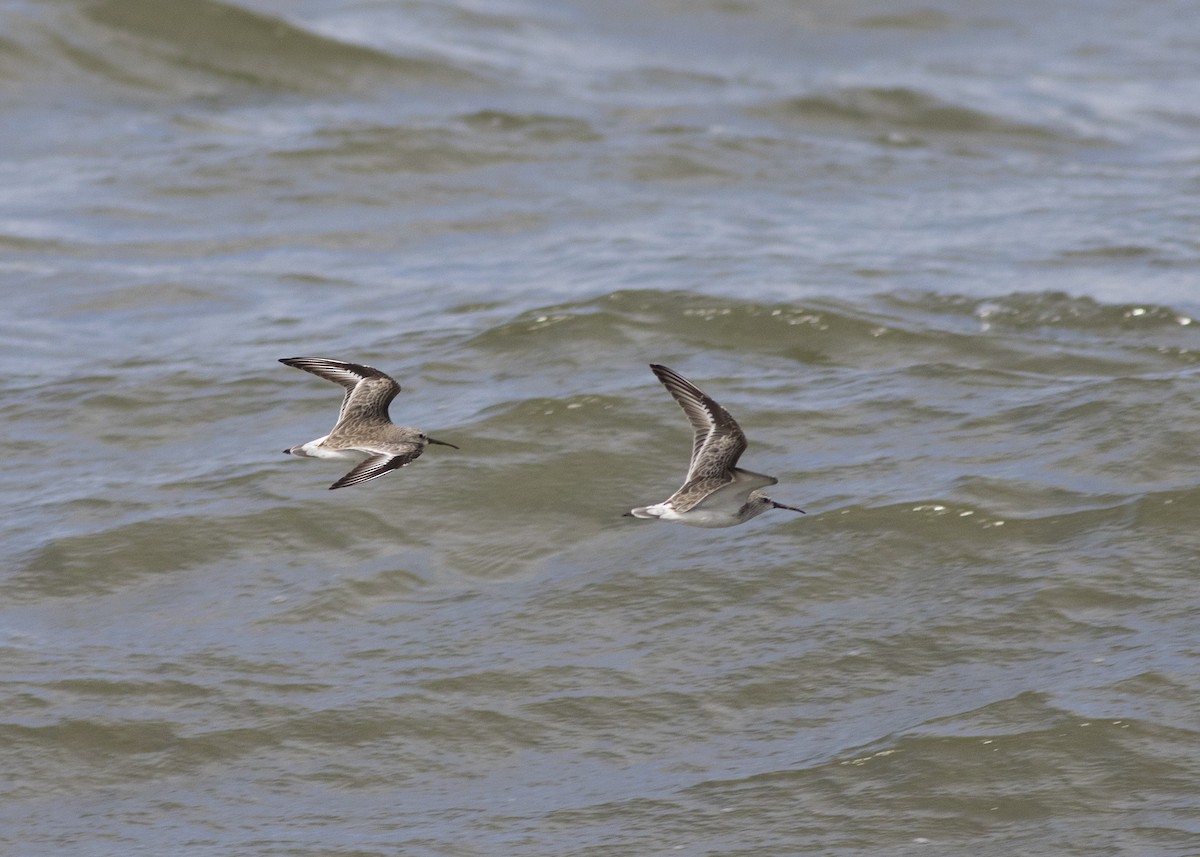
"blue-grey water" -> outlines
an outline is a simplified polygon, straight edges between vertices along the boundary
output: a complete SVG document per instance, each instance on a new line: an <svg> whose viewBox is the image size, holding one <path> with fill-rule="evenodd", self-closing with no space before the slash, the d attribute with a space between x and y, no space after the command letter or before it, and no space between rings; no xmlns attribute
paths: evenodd
<svg viewBox="0 0 1200 857"><path fill-rule="evenodd" d="M674 855L1194 855L1200 852L1200 433L1200 34L1193 2L888 2L477 0L21 0L0 6L0 416L6 454L0 474L0 854L567 857ZM780 477L770 494L809 513L772 512L732 530L701 530L621 517L679 487L692 439L683 414L646 368L668 363L733 411L751 439L743 466ZM309 354L366 362L402 381L392 415L450 442L384 479L330 493L346 466L279 454L329 431L342 391L275 361Z"/></svg>

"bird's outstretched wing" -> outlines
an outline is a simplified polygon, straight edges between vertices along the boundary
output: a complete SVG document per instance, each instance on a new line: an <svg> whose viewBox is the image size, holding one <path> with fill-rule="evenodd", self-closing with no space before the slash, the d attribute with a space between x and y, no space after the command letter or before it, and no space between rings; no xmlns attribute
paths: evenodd
<svg viewBox="0 0 1200 857"><path fill-rule="evenodd" d="M650 368L676 400L685 413L695 432L692 454L686 479L688 483L698 479L717 479L723 482L729 481L737 462L748 445L745 436L735 419L718 403L686 379L668 367L658 364L650 364Z"/></svg>
<svg viewBox="0 0 1200 857"><path fill-rule="evenodd" d="M362 483L378 477L408 464L421 455L424 446L417 444L412 444L412 449L401 454L387 453L376 454L364 460L345 475L330 486L330 490L346 487Z"/></svg>

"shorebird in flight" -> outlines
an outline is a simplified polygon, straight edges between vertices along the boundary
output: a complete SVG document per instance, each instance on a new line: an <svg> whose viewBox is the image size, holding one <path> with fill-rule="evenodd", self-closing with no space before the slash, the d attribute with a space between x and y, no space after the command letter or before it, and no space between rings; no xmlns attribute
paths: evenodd
<svg viewBox="0 0 1200 857"><path fill-rule="evenodd" d="M740 524L770 509L785 509L804 514L801 509L776 502L758 490L777 483L777 478L737 468L736 464L747 446L745 435L733 417L720 405L690 382L666 366L650 363L650 368L683 409L695 431L692 455L685 484L668 499L653 505L633 509L625 515L640 518L652 518L700 527L725 527Z"/></svg>
<svg viewBox="0 0 1200 857"><path fill-rule="evenodd" d="M330 433L307 443L286 449L284 453L298 456L360 462L329 488L336 489L365 482L408 464L421 455L427 444L445 445L458 449L455 445L431 438L419 429L395 425L389 417L388 406L402 387L395 380L381 371L364 365L328 359L303 357L279 359L281 363L303 370L343 386L346 390L337 421Z"/></svg>

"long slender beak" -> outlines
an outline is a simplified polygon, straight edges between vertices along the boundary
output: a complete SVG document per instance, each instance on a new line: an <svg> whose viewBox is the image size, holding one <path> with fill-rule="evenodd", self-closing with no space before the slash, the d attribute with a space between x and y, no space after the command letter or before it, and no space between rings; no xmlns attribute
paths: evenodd
<svg viewBox="0 0 1200 857"><path fill-rule="evenodd" d="M804 510L791 506L772 501L773 508L790 510L802 514L807 514Z"/></svg>
<svg viewBox="0 0 1200 857"><path fill-rule="evenodd" d="M443 445L451 447L456 449L460 449L456 445L446 442L435 439L431 437L426 437L426 441L428 444Z"/></svg>

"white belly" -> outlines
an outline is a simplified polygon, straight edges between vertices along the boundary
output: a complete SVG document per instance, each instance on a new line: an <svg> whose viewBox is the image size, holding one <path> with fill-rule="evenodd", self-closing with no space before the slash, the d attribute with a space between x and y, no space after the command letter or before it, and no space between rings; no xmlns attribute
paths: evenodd
<svg viewBox="0 0 1200 857"><path fill-rule="evenodd" d="M670 505L663 503L648 507L633 509L630 514L639 518L656 518L660 520L694 526L712 528L733 526L741 522L742 518L738 517L736 510L717 508L695 508L682 514L674 510Z"/></svg>
<svg viewBox="0 0 1200 857"><path fill-rule="evenodd" d="M728 527L739 523L743 520L726 510L716 510L694 509L682 514L669 509L659 516L661 520L675 522L692 526L711 528Z"/></svg>
<svg viewBox="0 0 1200 857"><path fill-rule="evenodd" d="M338 449L327 447L322 445L328 436L324 436L294 448L290 450L292 454L302 457L309 457L358 462L370 457L370 453L355 449Z"/></svg>

